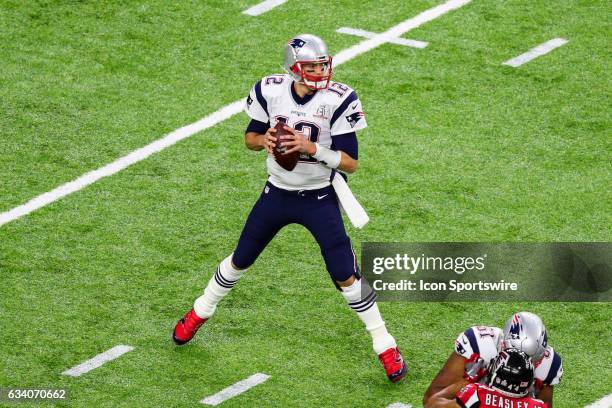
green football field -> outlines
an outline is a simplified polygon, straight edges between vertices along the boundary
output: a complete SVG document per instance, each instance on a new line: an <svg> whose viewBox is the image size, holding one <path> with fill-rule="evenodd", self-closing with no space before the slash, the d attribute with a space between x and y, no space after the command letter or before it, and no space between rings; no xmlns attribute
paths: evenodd
<svg viewBox="0 0 612 408"><path fill-rule="evenodd" d="M200 400L258 372L271 376L266 382L223 403L221 407L384 407L397 402L419 408L426 387L450 354L457 334L475 324L500 326L517 309L539 313L548 328L550 343L563 358L564 378L555 389L555 408L581 408L612 393L612 311L609 303L380 303L381 313L409 363L409 374L401 384L390 384L372 349L368 333L330 281L316 243L305 229L294 225L283 229L190 344L179 348L170 341L174 324L200 294L219 262L233 250L248 212L262 190L266 175L265 154L247 150L242 142L248 116L242 112L91 185L0 226L0 388L68 389L69 400L55 404L64 407L198 407ZM519 242L608 241L612 238L610 61L611 3L603 1L475 0L403 34L402 38L429 42L423 50L387 42L337 67L335 79L353 86L362 100L369 127L360 133L360 170L350 177L351 187L372 218L363 231L346 224L357 252L362 242ZM36 197L103 166L243 98L262 76L279 72L286 40L303 31L322 36L334 54L365 40L335 31L343 26L380 33L445 1L290 1L256 17L241 13L259 0L166 2L22 1L0 0L0 213L4 214ZM79 377L61 375L64 371L120 344L135 349ZM501 64L553 38L567 38L568 43L517 68ZM49 406L53 403L25 403L17 406Z"/></svg>

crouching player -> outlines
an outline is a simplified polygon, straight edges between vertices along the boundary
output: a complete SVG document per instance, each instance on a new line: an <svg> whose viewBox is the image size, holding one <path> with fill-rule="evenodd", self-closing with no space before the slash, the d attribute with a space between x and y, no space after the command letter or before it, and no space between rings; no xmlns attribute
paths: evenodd
<svg viewBox="0 0 612 408"><path fill-rule="evenodd" d="M500 352L492 364L486 385L475 383L467 384L457 392L458 386L453 385L433 395L425 405L425 408L496 408L501 407L524 408L545 408L549 407L547 403L529 396L530 389L534 381L534 367L530 357L525 353L517 349L510 348Z"/></svg>
<svg viewBox="0 0 612 408"><path fill-rule="evenodd" d="M425 394L423 402L426 405L433 395L454 384L459 388L465 384L481 382L487 376L490 363L495 359L499 352L511 348L519 349L531 357L534 363L534 373L535 379L532 386L531 393L548 404L552 408L553 396L553 386L559 383L563 372L561 358L548 343L547 333L543 322L537 315L527 312L521 312L513 315L507 322L503 330L497 327L483 326L475 326L468 329L458 337L455 343L455 349L430 385Z"/></svg>

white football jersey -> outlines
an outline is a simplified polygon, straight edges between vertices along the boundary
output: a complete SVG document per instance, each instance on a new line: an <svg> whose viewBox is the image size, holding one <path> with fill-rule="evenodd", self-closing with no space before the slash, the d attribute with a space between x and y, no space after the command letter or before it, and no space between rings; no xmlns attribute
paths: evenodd
<svg viewBox="0 0 612 408"><path fill-rule="evenodd" d="M312 142L316 142L325 147L331 147L333 137L362 129L367 126L361 104L354 90L344 84L332 81L327 89L318 91L310 98L300 99L293 89L293 80L288 74L279 74L265 77L254 85L246 101L245 111L251 118L264 123L269 121L272 128L280 120L295 129L304 133ZM267 167L270 182L277 187L289 190L318 189L329 185L332 170L309 155L302 153L296 167L291 171L284 170L275 160L273 154L268 154Z"/></svg>
<svg viewBox="0 0 612 408"><path fill-rule="evenodd" d="M501 348L501 344L503 337L503 333L502 329L496 327L482 326L475 326L466 330L464 333L460 334L455 342L455 352L468 360L473 353L478 353L484 361L486 368L497 355ZM534 376L537 382L540 382L546 385L555 385L559 383L563 373L563 369L560 356L555 352L551 346L547 346L544 356L539 362L534 362L535 369Z"/></svg>

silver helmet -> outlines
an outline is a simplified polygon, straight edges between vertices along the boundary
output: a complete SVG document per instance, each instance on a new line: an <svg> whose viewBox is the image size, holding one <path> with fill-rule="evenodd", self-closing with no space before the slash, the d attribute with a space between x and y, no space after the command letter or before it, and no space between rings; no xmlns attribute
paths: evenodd
<svg viewBox="0 0 612 408"><path fill-rule="evenodd" d="M515 314L507 321L503 330L502 350L510 348L515 348L524 352L531 357L534 361L538 361L543 357L548 345L547 333L544 325L541 319L535 314L528 312L520 312Z"/></svg>
<svg viewBox="0 0 612 408"><path fill-rule="evenodd" d="M329 55L327 47L324 41L319 37L309 34L300 34L291 39L285 47L284 56L284 68L291 77L297 82L301 82L310 88L315 90L327 88L332 75L332 56ZM316 63L323 64L323 73L320 75L313 75L304 72L303 67L304 63Z"/></svg>

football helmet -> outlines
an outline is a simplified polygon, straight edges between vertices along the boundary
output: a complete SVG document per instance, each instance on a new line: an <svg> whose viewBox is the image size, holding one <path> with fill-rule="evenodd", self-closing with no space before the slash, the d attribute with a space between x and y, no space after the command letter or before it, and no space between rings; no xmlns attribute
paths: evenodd
<svg viewBox="0 0 612 408"><path fill-rule="evenodd" d="M332 56L329 55L327 47L324 41L319 37L309 34L300 34L290 40L285 47L284 56L284 68L291 77L297 82L301 82L311 89L315 90L326 89L329 85L332 75ZM304 72L303 67L304 63L314 63L323 64L322 75L315 75Z"/></svg>
<svg viewBox="0 0 612 408"><path fill-rule="evenodd" d="M507 321L503 330L502 350L510 348L515 348L524 352L528 355L535 361L541 360L545 352L548 345L547 333L544 325L541 319L535 314L528 312L520 312L515 314Z"/></svg>
<svg viewBox="0 0 612 408"><path fill-rule="evenodd" d="M534 369L533 364L529 356L524 352L514 348L510 348L503 351L500 351L498 355L492 362L489 369L489 378L488 383L489 387L494 388L502 394L510 397L517 398L525 397L528 393L534 380Z"/></svg>

